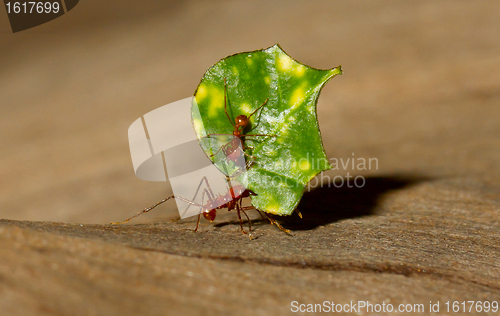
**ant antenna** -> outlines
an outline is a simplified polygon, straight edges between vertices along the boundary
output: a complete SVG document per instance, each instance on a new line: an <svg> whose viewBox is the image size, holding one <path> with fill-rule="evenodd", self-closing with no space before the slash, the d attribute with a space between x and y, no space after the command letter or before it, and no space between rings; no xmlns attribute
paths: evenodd
<svg viewBox="0 0 500 316"><path fill-rule="evenodd" d="M113 222L109 224L113 225L124 224L137 217L143 214L147 213L155 208L160 205L173 198L176 198L181 200L189 204L197 206L201 206L199 204L188 200L182 197L178 196L170 196L158 202L152 206L145 209L133 216L123 221L119 222Z"/></svg>
<svg viewBox="0 0 500 316"><path fill-rule="evenodd" d="M158 202L152 206L147 208L143 210L137 214L121 222L112 222L111 225L115 225L122 224L126 223L135 218L150 211L160 205L169 200L173 198L175 198L175 196L170 196Z"/></svg>
<svg viewBox="0 0 500 316"><path fill-rule="evenodd" d="M226 115L228 119L231 123L234 128L235 126L235 125L233 121L230 117L227 111L227 102L226 98L227 90L226 77L224 77L224 110Z"/></svg>
<svg viewBox="0 0 500 316"><path fill-rule="evenodd" d="M255 110L248 116L248 119L250 119L250 117L254 115L257 111L267 104L267 103L269 99L267 98L264 103Z"/></svg>

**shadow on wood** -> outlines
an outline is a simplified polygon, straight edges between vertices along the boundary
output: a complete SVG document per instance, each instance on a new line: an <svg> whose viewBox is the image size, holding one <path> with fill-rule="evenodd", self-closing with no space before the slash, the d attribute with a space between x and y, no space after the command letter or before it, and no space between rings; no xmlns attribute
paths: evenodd
<svg viewBox="0 0 500 316"><path fill-rule="evenodd" d="M365 178L366 181L364 186L360 188L354 186L350 188L346 186L346 180L327 183L320 187L305 193L298 207L304 218L299 217L296 212L289 216L280 217L274 216L285 228L292 230L309 230L334 222L345 219L375 215L379 199L385 194L397 190L402 189L423 181L429 180L428 178L416 176L405 176L396 175L392 176L370 177ZM258 217L251 220L253 226L259 226L263 224L269 224L269 221ZM222 227L228 225L239 225L239 221L235 220L221 222L213 226L218 227ZM246 220L244 220L244 225L248 225Z"/></svg>
<svg viewBox="0 0 500 316"><path fill-rule="evenodd" d="M381 177L371 177L365 178L366 181L364 186L360 188L354 186L350 188L345 185L346 181L340 182L338 181L325 184L321 187L305 193L298 207L303 216L302 220L295 212L292 217L283 217L282 222L285 227L292 230L308 230L340 220L366 216L375 215L376 213L378 202L383 195L389 192L405 188L428 179L422 177L412 176L385 176Z"/></svg>

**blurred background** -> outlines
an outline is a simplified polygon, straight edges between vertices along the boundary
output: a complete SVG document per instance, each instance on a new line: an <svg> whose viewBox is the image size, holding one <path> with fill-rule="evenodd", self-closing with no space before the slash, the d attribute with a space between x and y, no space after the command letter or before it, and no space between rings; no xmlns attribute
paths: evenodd
<svg viewBox="0 0 500 316"><path fill-rule="evenodd" d="M296 60L316 68L331 68L341 64L345 73L331 80L323 90L318 103L319 122L327 155L332 158L362 157L379 159L379 170L333 170L329 175L408 175L433 178L452 177L471 177L495 185L500 183L500 12L497 0L466 1L200 1L107 1L82 0L72 11L50 22L22 32L12 34L5 10L0 10L0 218L21 220L58 221L77 223L103 223L122 220L172 193L166 182L146 182L134 177L126 130L135 119L160 106L191 96L205 71L220 59L234 53L266 48L277 43ZM160 220L176 216L175 204L171 203L143 220Z"/></svg>

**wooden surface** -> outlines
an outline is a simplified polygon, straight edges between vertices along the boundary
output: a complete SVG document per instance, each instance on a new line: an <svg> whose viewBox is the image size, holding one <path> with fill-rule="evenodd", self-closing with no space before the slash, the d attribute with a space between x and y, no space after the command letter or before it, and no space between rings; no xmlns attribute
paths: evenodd
<svg viewBox="0 0 500 316"><path fill-rule="evenodd" d="M163 314L264 315L291 314L291 302L308 303L367 301L373 304L423 304L428 315L430 302L440 302L440 314L445 314L445 301L500 300L500 21L497 1L339 2L195 2L147 4L87 0L79 3L73 10L50 23L12 35L5 15L0 15L0 219L0 309L3 315L110 315ZM300 62L322 69L342 65L345 73L329 82L319 98L318 113L326 151L329 158L377 158L377 170L331 170L324 177L361 175L367 179L365 188L324 186L306 194L299 206L304 218L285 218L282 224L293 230L289 236L253 215L256 240L240 234L236 216L221 211L214 225L203 221L200 232L194 234L195 218L170 223L177 213L173 202L128 225L110 226L105 223L122 220L171 193L168 184L140 181L133 173L127 141L127 127L142 115L165 104L190 96L206 69L221 58L237 52L268 47L277 43Z"/></svg>

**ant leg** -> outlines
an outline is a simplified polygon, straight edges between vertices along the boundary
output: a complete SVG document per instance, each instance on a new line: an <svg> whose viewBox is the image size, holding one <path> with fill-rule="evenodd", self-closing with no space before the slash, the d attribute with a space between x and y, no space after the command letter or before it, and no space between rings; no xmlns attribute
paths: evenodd
<svg viewBox="0 0 500 316"><path fill-rule="evenodd" d="M242 209L243 214L247 217L248 221L249 231L248 229L248 234L250 238L251 239L255 238L253 236L251 224L251 221L249 217L245 211L243 210Z"/></svg>
<svg viewBox="0 0 500 316"><path fill-rule="evenodd" d="M243 151L244 155L245 155L250 158L255 159L253 160L258 159L254 156L252 156Z"/></svg>
<svg viewBox="0 0 500 316"><path fill-rule="evenodd" d="M244 146L246 147L242 147L243 152L245 151L243 150L249 149L253 151L254 149L254 147Z"/></svg>
<svg viewBox="0 0 500 316"><path fill-rule="evenodd" d="M212 198L216 198L215 197L212 191L208 182L207 178L204 176L200 181L200 182L194 195L191 201L194 201L196 198L203 182L205 181L206 184L208 188L209 192L212 196ZM186 199L180 199L183 201L189 204L182 214L181 217L186 213L191 205L199 206L199 204L188 203ZM202 199L203 201L203 197L202 195ZM202 204L203 206L203 203Z"/></svg>
<svg viewBox="0 0 500 316"><path fill-rule="evenodd" d="M240 212L241 212L241 210L237 202L236 204L237 214L239 219L240 225L241 230L243 234L247 234L248 233L244 230L243 226L243 223ZM246 216L246 213L245 214Z"/></svg>
<svg viewBox="0 0 500 316"><path fill-rule="evenodd" d="M227 102L226 98L227 90L226 77L224 77L224 110L226 115L228 119L234 128L235 126L235 124L233 120L232 121L227 111Z"/></svg>
<svg viewBox="0 0 500 316"><path fill-rule="evenodd" d="M252 161L248 160L247 162L246 160L246 168L247 170L251 168L250 167L256 162Z"/></svg>
<svg viewBox="0 0 500 316"><path fill-rule="evenodd" d="M256 134L244 134L246 135L242 135L242 137L253 137L257 136L268 137L278 137L278 135L272 135Z"/></svg>
<svg viewBox="0 0 500 316"><path fill-rule="evenodd" d="M198 232L197 231L199 227L201 215L201 211L198 215L198 217L196 227L194 230L194 232Z"/></svg>
<svg viewBox="0 0 500 316"><path fill-rule="evenodd" d="M209 156L209 157L213 157L218 154L220 150L221 150L223 146L220 146L222 147L218 147L220 148L214 153Z"/></svg>
<svg viewBox="0 0 500 316"><path fill-rule="evenodd" d="M234 200L236 198L234 192L233 187L231 183L231 179L230 177L226 175L226 181L228 188L229 192L231 195L232 200ZM229 211L230 211L229 207L228 210Z"/></svg>
<svg viewBox="0 0 500 316"><path fill-rule="evenodd" d="M291 234L291 231L287 229L286 229L279 224L276 220L266 213L264 211L264 214L271 223L271 224L275 224L278 228L288 234Z"/></svg>
<svg viewBox="0 0 500 316"><path fill-rule="evenodd" d="M258 159L254 156L250 155L249 154L245 152L243 148L240 149L243 154L248 157L255 160ZM248 146L247 148L249 148Z"/></svg>
<svg viewBox="0 0 500 316"><path fill-rule="evenodd" d="M225 159L227 159L227 156L231 153L227 154L227 148L230 148L231 142L229 142L219 147L216 152L209 155L209 158L216 156L222 149L225 156L226 156ZM205 136L208 137L209 137L213 135L221 135L219 134L209 134Z"/></svg>
<svg viewBox="0 0 500 316"><path fill-rule="evenodd" d="M251 221L249 217L245 211L246 210L255 208L252 205L249 209L249 207L242 207L242 200L240 199L239 203L239 207L242 212L246 217L248 221L249 227L249 232L251 233L252 230L251 225Z"/></svg>
<svg viewBox="0 0 500 316"><path fill-rule="evenodd" d="M301 213L298 209L295 209L295 211L300 218L302 219L303 217Z"/></svg>
<svg viewBox="0 0 500 316"><path fill-rule="evenodd" d="M243 146L242 151L244 154L245 155L250 158L254 159L254 160L258 158L255 157L250 155L243 150L248 149L254 150L253 149L255 148L251 147L244 147Z"/></svg>
<svg viewBox="0 0 500 316"><path fill-rule="evenodd" d="M256 210L262 218L262 219L267 220L267 218L262 215L262 212L256 209Z"/></svg>
<svg viewBox="0 0 500 316"><path fill-rule="evenodd" d="M202 210L202 208L204 204L204 197L207 191L206 189L205 189L202 194L202 202L200 207L198 216L197 220L196 229L195 227L194 232L198 232L197 231L199 227L200 221ZM203 182L203 179L202 180ZM187 209L186 210L187 212Z"/></svg>
<svg viewBox="0 0 500 316"><path fill-rule="evenodd" d="M202 202L200 206L199 211L196 228L195 228L194 232L196 232L198 230L200 222L201 215L203 211L204 203L204 199L205 195L207 195L209 200L209 205L213 205L213 200L211 196L209 195L212 194L213 196L213 193L209 187L210 191L208 189L204 189L202 196ZM208 186L208 181L207 184Z"/></svg>

